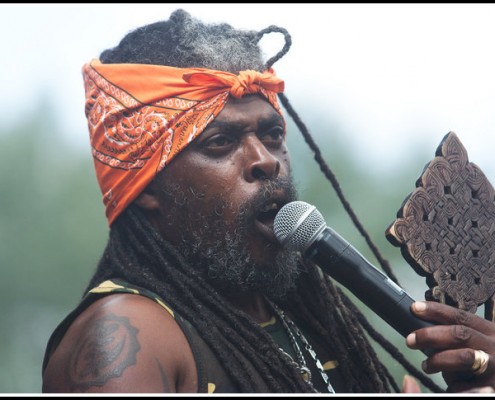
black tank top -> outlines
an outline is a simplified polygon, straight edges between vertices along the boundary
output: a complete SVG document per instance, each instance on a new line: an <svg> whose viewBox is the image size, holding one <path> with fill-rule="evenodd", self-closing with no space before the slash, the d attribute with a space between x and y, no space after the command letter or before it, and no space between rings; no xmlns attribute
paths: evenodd
<svg viewBox="0 0 495 400"><path fill-rule="evenodd" d="M49 339L45 353L42 368L43 372L51 356L72 323L89 305L106 295L119 293L136 294L148 297L160 305L173 316L188 340L194 356L198 373L198 393L236 393L240 392L225 370L216 356L191 324L172 309L166 302L153 292L117 279L106 281L89 291L79 304L56 328ZM341 392L345 391L339 369L338 364L328 353L304 328L300 327L301 331L311 344L321 362L335 392ZM295 354L289 338L281 323L277 318L273 317L271 321L261 325L271 336L280 347L295 359ZM317 390L323 393L328 392L327 387L309 354L305 349L303 344L299 340L299 346L305 357L307 364L311 371L313 384ZM248 366L249 372L266 394L269 391L258 371L247 360L244 364Z"/></svg>

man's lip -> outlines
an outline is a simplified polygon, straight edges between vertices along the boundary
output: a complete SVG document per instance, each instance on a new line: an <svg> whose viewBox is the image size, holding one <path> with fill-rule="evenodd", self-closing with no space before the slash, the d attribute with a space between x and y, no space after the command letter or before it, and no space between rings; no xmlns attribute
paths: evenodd
<svg viewBox="0 0 495 400"><path fill-rule="evenodd" d="M273 193L270 199L266 201L263 207L261 207L262 210L258 216L255 220L255 224L257 228L261 233L268 241L276 244L280 244L275 235L273 230L273 226L276 213L280 210L281 207L287 203L287 197L285 196L283 191L279 190ZM267 214L273 210L277 211L273 215L273 217L269 217Z"/></svg>
<svg viewBox="0 0 495 400"><path fill-rule="evenodd" d="M278 211L283 203L282 201L276 199L272 199L267 202L258 216L255 221L256 227L267 240L272 243L279 244L279 242L276 237L273 231L273 223L275 219L275 216Z"/></svg>
<svg viewBox="0 0 495 400"><path fill-rule="evenodd" d="M255 225L256 227L262 235L264 237L270 242L275 244L279 244L279 242L276 237L273 231L273 220L265 222L259 221L261 220L256 219L255 221Z"/></svg>

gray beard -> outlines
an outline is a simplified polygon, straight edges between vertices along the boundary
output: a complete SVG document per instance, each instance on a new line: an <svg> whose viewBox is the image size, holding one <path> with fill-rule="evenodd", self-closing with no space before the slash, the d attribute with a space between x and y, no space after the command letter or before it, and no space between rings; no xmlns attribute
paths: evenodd
<svg viewBox="0 0 495 400"><path fill-rule="evenodd" d="M185 227L182 231L182 238L177 247L188 262L210 284L225 295L238 295L250 292L261 293L273 299L281 299L288 291L294 287L301 268L300 253L280 247L275 256L265 262L255 263L246 246L249 229L253 222L257 211L275 188L283 187L289 194L291 199L296 199L296 190L290 180L266 181L265 189L255 198L241 206L238 217L230 227L226 225L223 211L228 205L218 199L213 207L206 207L215 211L207 215L200 211L205 209L205 200L201 194L191 192L177 186L173 188L167 185L166 196L173 197L175 204L168 218L179 218Z"/></svg>
<svg viewBox="0 0 495 400"><path fill-rule="evenodd" d="M295 285L296 279L299 274L299 253L291 251L280 250L273 261L268 264L254 262L244 244L245 240L242 234L237 230L233 236L226 232L223 240L210 240L206 243L197 238L195 247L188 246L187 242L182 242L179 249L193 266L200 271L207 281L226 295L233 295L251 292L260 293L274 299L282 298Z"/></svg>

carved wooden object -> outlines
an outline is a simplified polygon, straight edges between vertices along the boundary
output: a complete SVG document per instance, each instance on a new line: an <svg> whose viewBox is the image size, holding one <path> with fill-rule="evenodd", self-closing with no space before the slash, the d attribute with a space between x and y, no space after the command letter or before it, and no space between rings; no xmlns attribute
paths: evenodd
<svg viewBox="0 0 495 400"><path fill-rule="evenodd" d="M416 189L407 196L397 214L397 218L385 231L386 238L395 246L399 247L403 256L419 275L426 277L426 282L429 288L425 293L425 299L449 304L470 312L475 313L480 305L484 305L485 318L494 321L495 265L495 193L492 186L478 166L469 162L467 152L455 133L449 132L443 139L437 149L433 160L429 162L416 182Z"/></svg>

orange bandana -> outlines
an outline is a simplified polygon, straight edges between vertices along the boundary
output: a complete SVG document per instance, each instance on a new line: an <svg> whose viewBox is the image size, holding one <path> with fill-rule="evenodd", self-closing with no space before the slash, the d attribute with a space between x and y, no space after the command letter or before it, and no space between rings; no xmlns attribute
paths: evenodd
<svg viewBox="0 0 495 400"><path fill-rule="evenodd" d="M244 95L258 93L264 96L281 115L276 94L284 91L284 82L276 77L272 69L260 73L252 70L242 71L237 75L225 72L200 68L179 68L164 66L140 64L103 64L96 58L82 68L86 96L85 113L87 118L96 174L102 193L109 226L169 162L208 126L222 110L230 96L238 98Z"/></svg>

